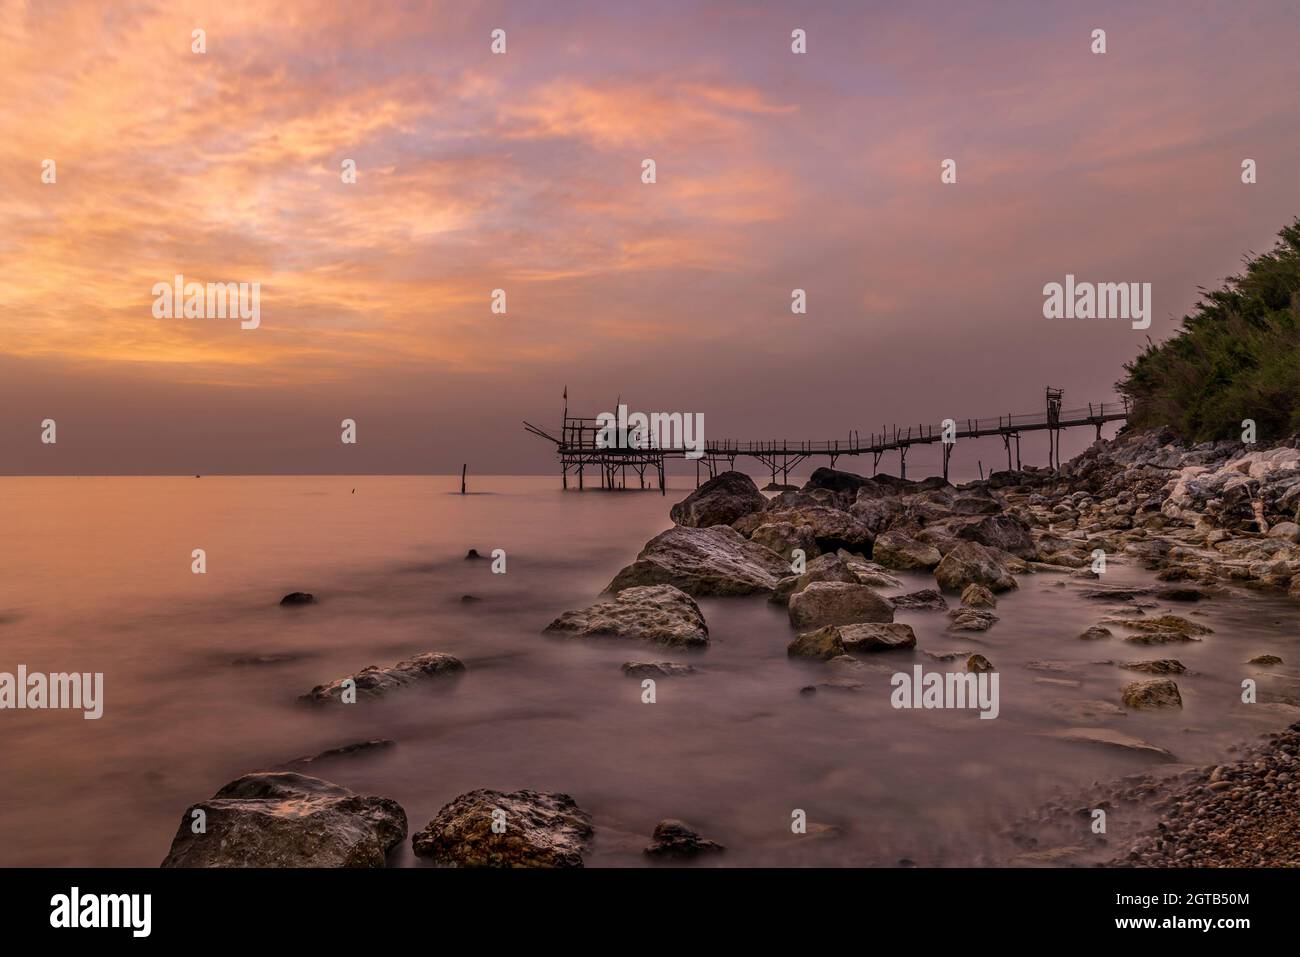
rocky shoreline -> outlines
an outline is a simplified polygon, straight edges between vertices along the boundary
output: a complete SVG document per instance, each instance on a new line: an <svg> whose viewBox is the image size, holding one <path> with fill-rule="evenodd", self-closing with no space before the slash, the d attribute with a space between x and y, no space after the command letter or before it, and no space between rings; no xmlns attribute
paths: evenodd
<svg viewBox="0 0 1300 957"><path fill-rule="evenodd" d="M1110 863L1117 866L1158 867L1300 867L1300 723L1295 723L1263 744L1249 750L1240 760L1199 770L1185 779L1163 799L1166 811L1151 833L1138 840L1128 852Z"/></svg>
<svg viewBox="0 0 1300 957"><path fill-rule="evenodd" d="M1089 791L1058 798L1009 828L1007 835L1023 852L1006 862L1013 866L1076 865L1089 862L1110 867L1300 867L1300 722L1282 731L1269 733L1261 744L1229 748L1230 758L1217 764L1192 767L1176 765L1094 785ZM1100 811L1107 815L1108 834L1092 832L1086 840L1079 839Z"/></svg>
<svg viewBox="0 0 1300 957"><path fill-rule="evenodd" d="M628 642L699 659L709 649L709 629L696 597L749 596L785 606L792 632L787 654L825 663L827 680L800 690L856 691L870 663L917 648L913 628L893 619L899 608L947 614L949 633L984 632L997 626L998 594L1016 589L1021 575L1052 575L1087 587L1095 598L1121 607L1078 636L1087 641L1122 641L1139 658L1109 663L1133 673L1114 701L1095 703L1100 712L1182 709L1176 647L1213 635L1209 627L1178 614L1147 615L1143 605L1211 601L1231 587L1257 588L1300 599L1300 454L1295 441L1266 450L1219 442L1182 447L1160 432L1141 432L1098 443L1060 469L1001 472L956 488L935 477L918 482L818 468L802 488L766 496L743 473L723 472L671 508L672 527L651 539L633 562L614 575L601 602L561 614L542 632L553 639ZM284 771L247 774L185 812L165 866L383 866L386 853L408 836L404 811L386 798L360 796L321 779ZM1163 780L1146 791L1168 797L1167 817L1112 865L1132 867L1294 862L1300 815L1293 763L1300 734L1297 724L1248 760ZM415 853L443 866L578 866L599 832L589 813L567 794L475 791L458 796L412 839ZM322 707L399 693L436 693L466 666L449 655L428 651L387 668L372 667L316 687L301 697ZM645 850L648 859L679 860L722 849L680 821L664 819ZM1166 758L1163 748L1082 721L1056 736ZM627 661L622 673L646 682L693 674L696 665L678 661ZM1107 561L1140 564L1155 574L1153 586L1103 586ZM887 597L880 590L901 587L899 572L932 574L935 587ZM996 670L983 654L965 655L958 668L972 674ZM285 596L288 604L314 604L312 597Z"/></svg>

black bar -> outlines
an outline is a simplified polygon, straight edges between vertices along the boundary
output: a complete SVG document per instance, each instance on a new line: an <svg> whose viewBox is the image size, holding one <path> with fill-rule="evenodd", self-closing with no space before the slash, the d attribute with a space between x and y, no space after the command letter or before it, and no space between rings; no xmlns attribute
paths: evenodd
<svg viewBox="0 0 1300 957"><path fill-rule="evenodd" d="M7 944L36 937L65 938L76 933L83 943L135 942L131 928L52 928L55 895L146 894L150 895L148 939L166 944L202 944L205 952L218 940L263 946L273 941L383 951L419 941L432 948L488 946L497 951L512 938L539 946L545 941L678 941L709 937L759 940L781 928L811 943L852 929L855 934L885 933L929 951L934 943L981 941L982 945L1104 938L1119 941L1182 943L1194 936L1230 947L1256 930L1278 939L1293 926L1294 874L1278 870L1000 869L768 870L715 867L656 867L643 869L547 871L473 871L427 868L368 871L314 870L190 870L94 869L0 870L0 912ZM1162 920L1234 921L1245 918L1250 927L1160 927ZM1116 926L1124 920L1155 920L1155 927Z"/></svg>

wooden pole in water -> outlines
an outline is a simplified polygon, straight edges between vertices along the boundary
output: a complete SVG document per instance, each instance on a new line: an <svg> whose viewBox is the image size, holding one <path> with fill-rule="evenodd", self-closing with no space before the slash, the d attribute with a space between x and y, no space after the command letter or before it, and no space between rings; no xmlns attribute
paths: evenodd
<svg viewBox="0 0 1300 957"><path fill-rule="evenodd" d="M462 470L461 493L462 495L466 494L466 481L467 463L462 465Z"/></svg>

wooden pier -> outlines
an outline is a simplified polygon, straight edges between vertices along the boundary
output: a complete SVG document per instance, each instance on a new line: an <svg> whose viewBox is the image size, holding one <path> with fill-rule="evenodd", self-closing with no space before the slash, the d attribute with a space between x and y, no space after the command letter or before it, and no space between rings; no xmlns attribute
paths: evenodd
<svg viewBox="0 0 1300 957"><path fill-rule="evenodd" d="M948 479L950 459L957 440L1001 436L1007 454L1007 470L1021 469L1020 436L1023 432L1048 431L1050 468L1060 468L1060 432L1067 428L1093 426L1100 440L1102 427L1109 422L1127 420L1129 413L1126 399L1064 410L1062 390L1050 388L1045 389L1046 409L1041 412L974 419L947 420L946 436L944 425L882 426L881 432L852 431L842 439L811 441L769 440L765 441L705 440L702 457L695 459L699 486L701 463L710 477L734 468L737 457L755 458L769 470L773 484L787 484L790 471L809 458L824 457L833 469L841 456L872 456L872 475L877 474L882 456L895 451L899 457L899 476L906 479L906 457L911 446L942 444L944 480ZM647 442L644 447L607 447L597 441L602 430L597 418L571 416L567 409L567 389L562 431L559 438L525 421L526 430L555 444L561 465L563 487L568 489L570 476L575 476L578 489L586 488L586 470L597 471L602 489L627 489L629 468L642 489L657 487L665 494L665 463L668 458L685 458L685 449L661 448Z"/></svg>

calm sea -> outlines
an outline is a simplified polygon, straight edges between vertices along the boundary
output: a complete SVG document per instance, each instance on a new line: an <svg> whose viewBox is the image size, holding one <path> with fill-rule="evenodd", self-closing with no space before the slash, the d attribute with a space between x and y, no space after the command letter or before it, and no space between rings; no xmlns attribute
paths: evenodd
<svg viewBox="0 0 1300 957"><path fill-rule="evenodd" d="M590 603L647 539L669 525L667 509L691 487L683 478L671 493L560 492L556 477L476 477L470 496L453 494L460 477L0 478L0 670L104 672L105 716L89 722L78 712L0 711L0 865L156 865L165 855L184 809L237 776L357 741L392 738L392 749L315 763L308 772L403 804L415 831L457 794L476 788L561 790L595 816L598 836L589 865L637 865L656 821L679 816L730 849L715 864L949 865L999 863L1015 852L999 832L1053 792L1151 768L1148 757L1042 737L1041 732L1080 723L1067 714L1079 700L1119 701L1118 686L1136 676L1101 661L1178 656L1194 673L1177 678L1186 704L1182 713L1131 713L1092 720L1167 748L1182 762L1216 762L1229 746L1294 721L1278 709L1240 704L1246 657L1272 651L1292 665L1300 654L1293 604L1254 595L1168 610L1195 616L1216 630L1203 643L1149 648L1074 637L1107 613L1049 575L1030 576L998 605L999 625L970 639L947 633L942 613L904 613L926 651L981 651L1000 671L1001 716L980 721L974 712L898 711L889 706L891 671L956 667L912 652L880 656L858 692L799 691L829 677L825 665L786 658L791 632L784 611L760 599L701 600L714 639L709 650L691 655L616 641L588 644L545 638L538 633L558 613ZM461 681L352 707L306 708L295 699L318 683L425 651L454 653L470 669ZM622 661L672 659L694 663L699 675L660 682L656 704L642 704L640 684L620 674ZM793 811L840 830L833 836L797 838L789 829ZM463 557L470 548L506 550L506 575ZM320 604L282 609L279 597L296 589L315 593ZM1145 572L1113 562L1108 582L1146 581ZM206 550L207 574L190 572L194 548ZM907 591L934 584L930 576L910 575ZM407 842L392 863L415 865ZM272 662L236 664L255 655Z"/></svg>

